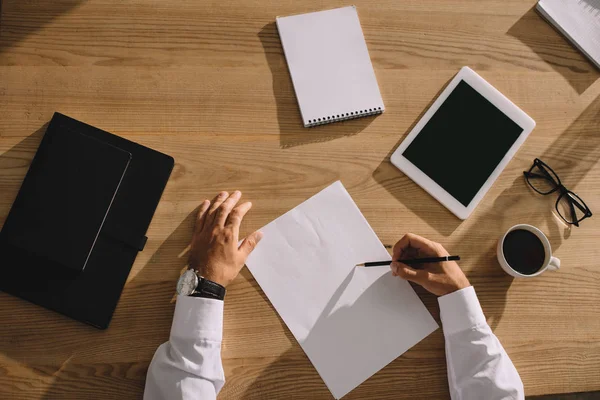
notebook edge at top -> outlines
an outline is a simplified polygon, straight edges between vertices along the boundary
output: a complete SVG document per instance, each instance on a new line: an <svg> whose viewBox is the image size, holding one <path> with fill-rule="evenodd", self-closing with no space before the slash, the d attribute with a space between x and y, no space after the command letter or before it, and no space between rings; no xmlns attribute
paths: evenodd
<svg viewBox="0 0 600 400"><path fill-rule="evenodd" d="M356 5L348 5L350 6L337 7L324 9L316 11L300 12L295 14L287 15L280 15L275 17L276 21L280 19L298 16L302 15L311 14L330 11L341 9L349 8L353 8L356 9Z"/></svg>
<svg viewBox="0 0 600 400"><path fill-rule="evenodd" d="M600 70L600 58L596 59L580 42L579 40L574 37L572 32L570 31L556 19L551 9L549 12L543 0L538 0L535 6L536 12L551 26L569 42L574 47L586 57L596 68Z"/></svg>

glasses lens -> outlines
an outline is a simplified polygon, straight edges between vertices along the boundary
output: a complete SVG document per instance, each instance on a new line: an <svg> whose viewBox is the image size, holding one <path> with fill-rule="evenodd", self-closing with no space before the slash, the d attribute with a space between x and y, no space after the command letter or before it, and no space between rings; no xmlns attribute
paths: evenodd
<svg viewBox="0 0 600 400"><path fill-rule="evenodd" d="M527 175L527 179L529 183L534 189L542 194L547 194L553 191L558 185L560 181L554 172L548 168L545 168L543 164L536 162L532 168Z"/></svg>
<svg viewBox="0 0 600 400"><path fill-rule="evenodd" d="M557 203L557 210L561 217L566 221L570 223L574 223L580 221L586 217L588 210L584 203L578 196L571 192L567 191L561 195Z"/></svg>

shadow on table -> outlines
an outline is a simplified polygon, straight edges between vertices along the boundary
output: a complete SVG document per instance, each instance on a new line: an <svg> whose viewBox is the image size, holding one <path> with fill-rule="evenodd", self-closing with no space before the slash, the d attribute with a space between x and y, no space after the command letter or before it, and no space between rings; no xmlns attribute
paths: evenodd
<svg viewBox="0 0 600 400"><path fill-rule="evenodd" d="M0 353L17 363L22 370L27 370L27 379L35 380L40 399L117 398L141 398L148 366L156 347L168 339L174 307L174 286L180 272L187 263L186 249L189 243L196 214L194 210L181 222L173 221L174 230L155 252L144 267L126 283L109 329L102 331L7 294L0 293L1 302L2 336L0 343ZM0 223L3 223L47 127L46 123L34 133L0 155L0 176L3 182L2 201L10 204L2 212ZM95 355L104 352L111 354L110 359L115 361L97 361L83 362L79 359L84 355ZM40 357L40 347L46 344L44 354ZM118 354L124 355L121 362ZM107 358L100 355L99 360Z"/></svg>
<svg viewBox="0 0 600 400"><path fill-rule="evenodd" d="M58 323L64 324L63 329L69 329L83 334L98 331L93 328L69 319L49 310L44 309L27 301L0 291L0 302L3 306L0 315L3 331L0 343L0 353L26 367L30 368L37 377L48 378L58 369L53 366L41 365L35 361L39 355L37 351L31 353L22 349L27 344L42 337L52 337L57 334L53 328ZM17 195L26 174L47 128L48 122L26 137L9 149L0 154L0 177L3 183L2 203L6 204L6 208L2 208L0 219L0 226L2 226ZM64 364L68 363L70 358L57 354L55 358L60 363ZM32 333L31 320L36 321L35 332ZM47 347L45 356L55 350ZM61 353L61 349L56 349L57 353Z"/></svg>
<svg viewBox="0 0 600 400"><path fill-rule="evenodd" d="M600 137L598 133L598 121L600 121L600 96L594 100L572 124L565 130L539 158L548 164L560 177L562 184L579 195L583 200L591 194L576 188L600 159ZM547 197L546 201L548 225L554 227L550 233L549 238L553 248L559 248L563 238L568 239L573 228L562 221L555 211L556 193L548 196L536 196L540 197ZM553 219L555 223L551 224L549 219ZM587 221L582 221L583 225ZM540 199L541 204L544 200Z"/></svg>
<svg viewBox="0 0 600 400"><path fill-rule="evenodd" d="M534 396L526 396L526 400L596 400L600 399L600 391L596 391L592 392L585 392L565 394L546 395Z"/></svg>
<svg viewBox="0 0 600 400"><path fill-rule="evenodd" d="M573 188L581 182L600 159L600 137L598 129L598 121L600 121L600 97L596 97L582 113L544 152L539 158L548 164L559 176L563 184L569 188ZM580 193L583 197L586 193Z"/></svg>
<svg viewBox="0 0 600 400"><path fill-rule="evenodd" d="M308 398L318 400L331 400L332 397L326 386L288 328L264 293L260 288L249 270L245 266L240 274L249 282L256 293L262 298L263 306L270 309L270 314L276 317L278 321L278 325L293 347L281 354L260 373L255 379L248 383L246 379L240 381L242 385L230 386L234 381L233 377L223 388L222 396L226 398L230 390L236 394L231 397L237 397L247 400L277 399L282 398L301 399ZM243 374L246 370L253 371L257 366L252 365L252 360L256 360L259 365L264 361L262 357L258 359L252 359L244 362L244 367L239 374Z"/></svg>
<svg viewBox="0 0 600 400"><path fill-rule="evenodd" d="M546 234L554 250L558 249L564 240L569 238L572 228L565 223L556 215L555 206L557 194L542 196L530 189L523 175L519 173L511 186L503 191L495 200L493 206L489 212L479 215L474 226L485 223L488 231L492 223L499 236L507 229L516 223L525 223L537 226L543 226L547 228ZM600 158L600 137L597 130L597 124L600 119L600 97L593 101L573 123L538 157L549 165L558 175L565 186L575 192L585 200L587 193L576 189L577 185L584 179ZM546 209L543 213L531 212L523 221L515 221L513 216L523 212L523 207L532 207L532 203L535 207Z"/></svg>
<svg viewBox="0 0 600 400"><path fill-rule="evenodd" d="M507 34L518 39L530 48L541 58L557 72L561 74L578 93L582 93L600 77L600 73L591 62L549 23L536 12L534 7L525 14L508 30Z"/></svg>
<svg viewBox="0 0 600 400"><path fill-rule="evenodd" d="M340 138L357 134L363 130L372 122L375 117L366 117L309 128L304 128L290 75L275 22L271 22L263 27L258 35L264 49L265 54L272 76L273 93L276 101L277 115L280 133L280 148L286 148L334 140Z"/></svg>
<svg viewBox="0 0 600 400"><path fill-rule="evenodd" d="M495 200L489 212L479 215L472 226L486 225L486 230L496 231L498 237L511 226L518 223L525 223L540 227L548 237L553 250L558 249L564 240L569 238L571 230L555 213L554 205L558 195L542 196L530 189L523 176L520 172L510 187L504 190ZM597 98L539 157L553 168L567 187L574 189L585 177L600 158L600 138L597 131L597 123L600 119L600 98ZM506 294L513 280L498 265L496 257L496 243L494 240L482 253L467 275L472 284L476 287L479 300L490 325L494 331L502 317L506 303ZM525 219L515 221L515 215L524 215L523 207L533 206L547 209L544 213L535 212L527 213ZM585 200L586 193L580 191L579 195Z"/></svg>
<svg viewBox="0 0 600 400"><path fill-rule="evenodd" d="M53 20L75 7L84 2L84 0L65 0L43 1L0 0L0 53L5 49L11 47L48 24Z"/></svg>
<svg viewBox="0 0 600 400"><path fill-rule="evenodd" d="M507 294L510 287L513 282L514 278L503 271L498 264L496 253L496 242L494 242L486 248L480 246L479 250L481 254L471 269L465 273L469 281L475 288L481 306L487 321L493 331L495 331L503 316L507 302Z"/></svg>
<svg viewBox="0 0 600 400"><path fill-rule="evenodd" d="M434 96L404 134L391 149L372 174L373 179L416 215L422 219L439 233L445 236L450 236L462 222L435 199L408 177L391 164L390 160L391 156L406 137L412 130L431 106L454 76L453 75L446 83ZM437 212L432 212L432 210L437 210Z"/></svg>
<svg viewBox="0 0 600 400"><path fill-rule="evenodd" d="M248 385L238 385L233 393L242 393L240 398L245 400L290 399L332 400L333 397L306 355L299 349L299 345L294 341L295 349L289 350L279 356L276 360L271 363ZM250 370L254 369L249 360L245 365ZM228 392L227 382L223 390L224 394Z"/></svg>
<svg viewBox="0 0 600 400"><path fill-rule="evenodd" d="M442 331L438 329L381 370L347 395L343 399L382 398L396 392L395 398L400 399L414 398L414 393L420 393L425 398L448 398L443 336ZM272 398L292 398L331 399L332 395L307 356L303 352L279 316L282 327L295 346L279 357L265 369L259 375L253 382L244 388L236 387L236 391L244 390L243 398L248 400ZM366 290L351 306L341 308L330 314L333 306L339 299L352 277L351 273L333 296L328 306L305 341L304 346L312 347L318 346L324 349L339 345L339 341L349 341L347 345L355 343L357 348L363 343L373 340L373 326L357 326L348 316L377 311L369 307L374 297L380 296L382 292L395 289L396 285L386 284L386 280L392 277L390 273L383 276ZM346 324L346 331L353 333L347 337L328 337L327 333L332 324L338 326ZM424 301L439 323L439 314L436 297L426 292ZM354 353L347 355L349 363L355 364L359 360ZM260 293L268 307L272 306L259 288L254 286ZM427 375L427 384L423 384L423 375ZM361 337L358 341L351 338ZM415 287L418 293L420 288Z"/></svg>
<svg viewBox="0 0 600 400"><path fill-rule="evenodd" d="M49 123L46 123L29 136L28 136L8 150L0 154L0 172L3 181L2 190L2 201L10 206L14 201L21 186L23 180L28 170L34 155L37 150L47 128ZM3 224L10 209L6 209L6 211L0 215L0 228Z"/></svg>
<svg viewBox="0 0 600 400"><path fill-rule="evenodd" d="M369 275L370 271L360 268L355 268L348 276L333 295L328 304L313 326L309 334L302 342L304 348L311 351L311 361L321 366L321 372L332 379L331 386L340 388L343 381L337 368L339 364L335 365L328 362L331 358L336 358L343 365L353 365L359 360L369 360L369 354L363 344L368 345L374 342L384 342L386 347L394 348L394 343L403 338L414 341L421 338L421 324L405 315L399 337L384 336L381 332L387 328L385 321L399 308L403 307L411 315L418 315L419 310L418 303L414 303L412 293L408 290L402 290L400 278L394 277L390 271L381 276L362 292L353 303L334 309L334 307L342 297L347 288L351 286L355 276ZM373 322L381 321L381 326L365 322L371 319ZM367 320L357 324L357 319L364 316ZM355 349L344 354L343 349ZM347 332L347 335L339 335L338 332ZM388 357L380 354L379 357Z"/></svg>
<svg viewBox="0 0 600 400"><path fill-rule="evenodd" d="M109 328L104 331L99 331L70 320L75 326L68 329L82 329L81 335L90 338L71 350L71 357L60 366L37 367L37 373L53 378L52 384L45 393L43 400L89 398L102 397L99 393L105 393L105 397L125 399L142 398L148 366L157 347L168 340L174 309L174 287L180 273L187 264L187 249L191 236L196 214L196 209L177 226L173 232L158 248L147 263L126 285ZM82 353L91 346L99 346L99 341L108 342L111 354L124 354L126 361L109 364L83 364L71 363L71 359ZM147 338L143 341L121 340L125 337Z"/></svg>

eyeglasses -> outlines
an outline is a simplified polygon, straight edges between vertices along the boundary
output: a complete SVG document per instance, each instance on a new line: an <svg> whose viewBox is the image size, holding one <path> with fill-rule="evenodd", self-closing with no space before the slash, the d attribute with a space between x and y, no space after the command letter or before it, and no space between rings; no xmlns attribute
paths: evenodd
<svg viewBox="0 0 600 400"><path fill-rule="evenodd" d="M547 195L556 192L560 193L555 206L558 214L566 223L574 225L578 227L580 222L584 219L592 216L592 213L582 199L563 185L557 175L549 166L536 157L532 166L529 170L523 172L528 183L538 194Z"/></svg>

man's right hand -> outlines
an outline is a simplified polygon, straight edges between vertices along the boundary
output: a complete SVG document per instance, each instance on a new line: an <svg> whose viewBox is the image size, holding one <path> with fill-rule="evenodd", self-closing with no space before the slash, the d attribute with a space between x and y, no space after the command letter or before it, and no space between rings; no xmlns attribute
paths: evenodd
<svg viewBox="0 0 600 400"><path fill-rule="evenodd" d="M420 285L430 292L438 296L442 296L470 286L470 284L463 272L455 261L451 261L436 263L427 263L415 266L416 268L406 265L395 260L429 257L441 257L450 255L442 245L411 233L407 233L402 239L395 244L393 251L393 261L391 267L393 275L411 281Z"/></svg>
<svg viewBox="0 0 600 400"><path fill-rule="evenodd" d="M249 201L237 206L242 194L238 190L231 194L222 192L210 202L206 200L201 204L198 214L192 239L189 263L191 268L196 270L205 278L226 287L238 274L243 267L247 258L262 238L262 232L255 232L247 237L238 246L240 226L244 217L253 205Z"/></svg>

